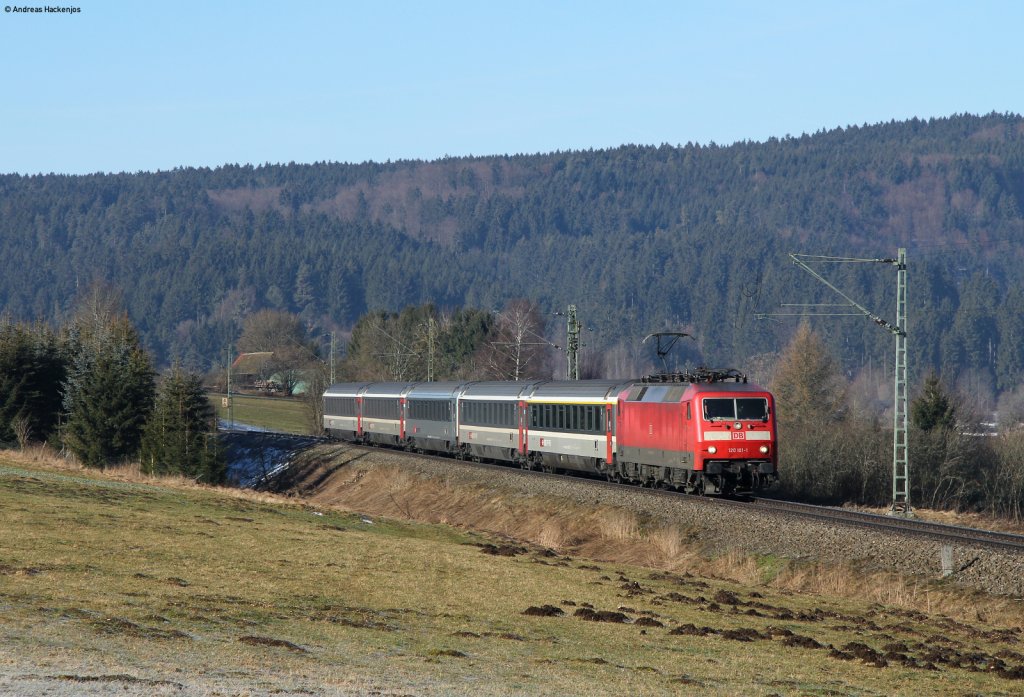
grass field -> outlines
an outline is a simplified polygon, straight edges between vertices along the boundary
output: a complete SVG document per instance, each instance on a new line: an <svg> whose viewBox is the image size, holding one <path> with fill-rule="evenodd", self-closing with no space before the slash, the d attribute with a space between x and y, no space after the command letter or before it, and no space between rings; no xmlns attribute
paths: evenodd
<svg viewBox="0 0 1024 697"><path fill-rule="evenodd" d="M235 422L286 433L307 434L311 432L308 413L303 402L298 399L250 396L232 394L233 416ZM219 419L228 419L228 410L221 402L227 395L223 393L208 393L208 398L216 410Z"/></svg>
<svg viewBox="0 0 1024 697"><path fill-rule="evenodd" d="M89 689L127 694L634 695L688 694L743 695L1019 694L1024 685L1021 631L851 600L831 599L561 555L550 550L443 525L422 525L327 509L263 495L144 480L124 480L0 452L0 610L0 694L80 694Z"/></svg>

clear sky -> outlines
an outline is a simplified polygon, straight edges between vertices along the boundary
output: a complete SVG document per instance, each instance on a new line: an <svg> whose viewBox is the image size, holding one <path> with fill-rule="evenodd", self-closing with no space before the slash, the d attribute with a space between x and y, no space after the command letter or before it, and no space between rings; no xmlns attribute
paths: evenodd
<svg viewBox="0 0 1024 697"><path fill-rule="evenodd" d="M433 159L446 156L530 153L642 144L729 143L859 124L961 113L1024 112L1024 0L885 0L606 2L511 1L225 2L47 0L52 6L81 8L74 14L7 12L6 8L46 7L42 0L7 0L0 22L0 173L75 173L132 171L241 163Z"/></svg>

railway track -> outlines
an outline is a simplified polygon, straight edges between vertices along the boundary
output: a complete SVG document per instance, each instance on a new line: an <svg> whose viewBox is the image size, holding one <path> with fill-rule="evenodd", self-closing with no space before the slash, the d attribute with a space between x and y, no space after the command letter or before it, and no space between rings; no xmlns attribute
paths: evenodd
<svg viewBox="0 0 1024 697"><path fill-rule="evenodd" d="M820 520L910 535L926 537L952 543L982 545L1006 551L1024 552L1024 535L956 526L920 520L828 507L771 499L760 498L743 504L761 510L776 512Z"/></svg>
<svg viewBox="0 0 1024 697"><path fill-rule="evenodd" d="M844 509L765 498L742 500L699 497L666 490L641 488L633 485L615 483L584 477L576 477L578 481L587 483L595 487L616 490L626 489L634 493L641 493L654 497L684 498L688 501L700 502L704 505L733 506L774 514L870 529L878 532L913 536L935 540L952 545L979 545L1005 552L1024 553L1024 535L955 526L913 519L908 519ZM401 456L451 463L457 461L445 456L410 452L389 448L379 448L384 451ZM462 464L483 469L493 468L507 473L522 471L507 465L463 460ZM549 477L563 481L565 475L533 471L528 473L523 472L524 476ZM282 438L295 438L289 434L280 434ZM375 447L362 444L358 447Z"/></svg>

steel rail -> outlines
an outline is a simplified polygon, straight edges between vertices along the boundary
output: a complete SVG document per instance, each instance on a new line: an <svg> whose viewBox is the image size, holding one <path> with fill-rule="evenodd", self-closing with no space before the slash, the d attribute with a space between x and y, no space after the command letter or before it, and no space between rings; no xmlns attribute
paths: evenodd
<svg viewBox="0 0 1024 697"><path fill-rule="evenodd" d="M951 542L978 544L1019 551L1024 551L1024 535L959 526L916 519L910 519L852 510L773 499L757 498L749 503L755 509L770 511L780 511L810 517L907 534L920 535Z"/></svg>

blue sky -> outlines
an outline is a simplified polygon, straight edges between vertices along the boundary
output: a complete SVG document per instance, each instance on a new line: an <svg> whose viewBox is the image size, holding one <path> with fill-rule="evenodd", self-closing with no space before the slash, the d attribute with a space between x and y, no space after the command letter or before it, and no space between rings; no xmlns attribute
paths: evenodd
<svg viewBox="0 0 1024 697"><path fill-rule="evenodd" d="M2 13L0 21L0 173L132 171L238 163L395 160L613 147L624 143L673 144L759 140L854 124L994 111L1024 113L1024 61L1020 49L1024 1L759 2L179 2L47 1L82 9L74 15ZM49 4L19 1L11 8Z"/></svg>

